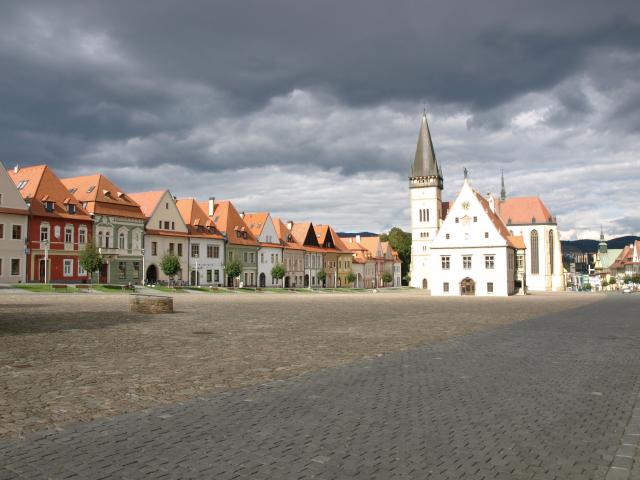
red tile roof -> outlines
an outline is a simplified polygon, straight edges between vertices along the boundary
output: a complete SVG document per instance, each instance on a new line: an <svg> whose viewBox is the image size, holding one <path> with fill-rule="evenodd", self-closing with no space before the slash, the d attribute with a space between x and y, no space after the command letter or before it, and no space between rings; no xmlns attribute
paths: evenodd
<svg viewBox="0 0 640 480"><path fill-rule="evenodd" d="M156 207L167 190L158 190L160 191L155 191L132 193L128 195L131 199L139 205L143 213L147 218L151 217Z"/></svg>
<svg viewBox="0 0 640 480"><path fill-rule="evenodd" d="M47 165L23 167L16 171L12 170L8 171L9 176L17 186L24 182L24 187L19 190L22 196L30 205L30 213L33 215L64 218L80 220L92 220L88 212L82 208L77 199L70 193L61 181ZM47 200L54 203L54 210L50 212L46 210L44 204ZM71 204L76 206L76 214L69 214L67 206Z"/></svg>
<svg viewBox="0 0 640 480"><path fill-rule="evenodd" d="M516 197L508 198L504 201L498 201L495 203L496 207L496 211L505 224L521 224L544 223L555 223L555 220L550 213L540 198L535 197Z"/></svg>
<svg viewBox="0 0 640 480"><path fill-rule="evenodd" d="M235 245L258 246L258 241L240 216L236 209L230 201L216 201L212 218L218 230L226 234L228 242ZM198 202L203 211L208 211L208 201Z"/></svg>
<svg viewBox="0 0 640 480"><path fill-rule="evenodd" d="M206 238L211 238L222 239L223 237L221 233L216 227L212 219L208 217L204 210L194 198L178 199L176 204L180 214L187 227L190 235Z"/></svg>

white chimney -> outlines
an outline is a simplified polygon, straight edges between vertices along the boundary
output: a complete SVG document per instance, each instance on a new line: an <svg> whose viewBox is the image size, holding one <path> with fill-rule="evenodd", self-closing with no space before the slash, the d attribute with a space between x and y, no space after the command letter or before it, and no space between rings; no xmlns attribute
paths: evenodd
<svg viewBox="0 0 640 480"><path fill-rule="evenodd" d="M19 169L19 165L17 164L16 164L13 169L14 173L18 173Z"/></svg>
<svg viewBox="0 0 640 480"><path fill-rule="evenodd" d="M294 222L291 220L290 219L287 223L287 227L290 231L292 229L293 225Z"/></svg>
<svg viewBox="0 0 640 480"><path fill-rule="evenodd" d="M208 216L212 216L214 215L215 197L211 196L208 200Z"/></svg>
<svg viewBox="0 0 640 480"><path fill-rule="evenodd" d="M244 211L240 213L240 218L243 219L244 219L245 213Z"/></svg>
<svg viewBox="0 0 640 480"><path fill-rule="evenodd" d="M356 242L359 243L361 242L361 237L360 235L356 235Z"/></svg>

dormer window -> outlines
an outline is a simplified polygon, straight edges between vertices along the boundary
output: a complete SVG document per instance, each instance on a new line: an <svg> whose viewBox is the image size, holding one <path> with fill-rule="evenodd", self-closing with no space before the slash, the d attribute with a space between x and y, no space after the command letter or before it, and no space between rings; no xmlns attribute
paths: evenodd
<svg viewBox="0 0 640 480"><path fill-rule="evenodd" d="M105 189L103 189L103 195L107 197L111 196L111 192L109 190Z"/></svg>
<svg viewBox="0 0 640 480"><path fill-rule="evenodd" d="M54 202L47 200L44 205L46 210L50 212L53 212L55 207Z"/></svg>
<svg viewBox="0 0 640 480"><path fill-rule="evenodd" d="M93 186L89 186L87 190L87 193L91 193L95 188L95 186L91 185Z"/></svg>
<svg viewBox="0 0 640 480"><path fill-rule="evenodd" d="M236 231L236 237L239 238L240 238L241 234L241 232L237 230Z"/></svg>
<svg viewBox="0 0 640 480"><path fill-rule="evenodd" d="M67 209L69 214L75 214L76 212L76 206L73 204L68 204Z"/></svg>
<svg viewBox="0 0 640 480"><path fill-rule="evenodd" d="M67 191L69 191L69 193L73 194L77 192L77 188L71 188Z"/></svg>
<svg viewBox="0 0 640 480"><path fill-rule="evenodd" d="M17 189L20 190L21 190L28 184L28 180L21 180L17 185Z"/></svg>
<svg viewBox="0 0 640 480"><path fill-rule="evenodd" d="M242 237L245 239L249 238L248 237L247 232L242 232Z"/></svg>

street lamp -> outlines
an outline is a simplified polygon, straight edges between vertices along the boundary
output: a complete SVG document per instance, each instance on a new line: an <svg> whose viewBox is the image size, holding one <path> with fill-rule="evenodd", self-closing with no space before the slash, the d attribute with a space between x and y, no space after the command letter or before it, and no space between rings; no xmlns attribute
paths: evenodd
<svg viewBox="0 0 640 480"><path fill-rule="evenodd" d="M43 244L45 254L44 275L44 283L47 284L48 274L48 259L49 243L48 241L44 241L44 246Z"/></svg>
<svg viewBox="0 0 640 480"><path fill-rule="evenodd" d="M199 255L197 254L194 255L195 260L195 264L196 280L196 287L199 287L199 276L198 261Z"/></svg>
<svg viewBox="0 0 640 480"><path fill-rule="evenodd" d="M145 254L145 249L143 248L141 249L142 259L142 285L144 286L146 283L146 279L145 260L144 256Z"/></svg>

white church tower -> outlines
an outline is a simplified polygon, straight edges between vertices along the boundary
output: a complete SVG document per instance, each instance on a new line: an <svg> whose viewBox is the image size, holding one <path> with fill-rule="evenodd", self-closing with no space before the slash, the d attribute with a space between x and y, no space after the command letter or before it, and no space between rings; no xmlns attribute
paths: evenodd
<svg viewBox="0 0 640 480"><path fill-rule="evenodd" d="M430 247L441 225L441 212L442 208L441 195L443 187L443 180L440 168L437 163L425 112L422 117L416 151L409 181L411 213L412 248L410 283L411 287L429 289L428 278Z"/></svg>

